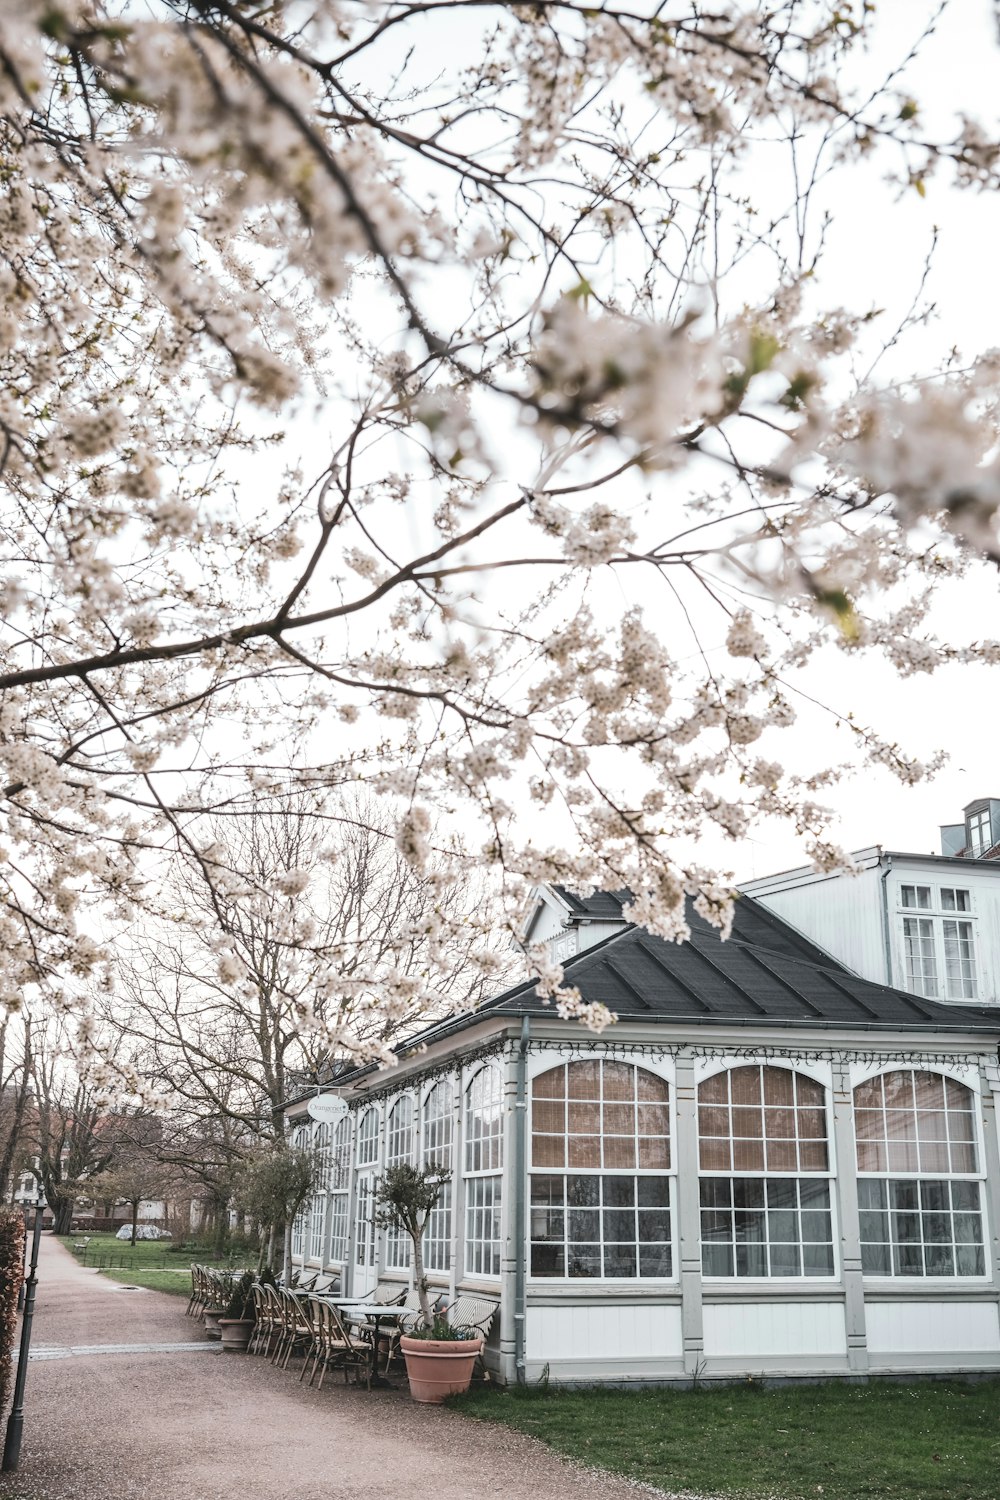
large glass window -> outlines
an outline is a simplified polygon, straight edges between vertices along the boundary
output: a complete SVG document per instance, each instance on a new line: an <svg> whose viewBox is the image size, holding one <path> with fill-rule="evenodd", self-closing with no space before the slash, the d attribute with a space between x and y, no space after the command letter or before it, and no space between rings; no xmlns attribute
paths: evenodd
<svg viewBox="0 0 1000 1500"><path fill-rule="evenodd" d="M349 1194L351 1138L351 1116L346 1116L338 1122L333 1135L330 1172L330 1213L328 1258L330 1262L343 1264L347 1259L349 1231Z"/></svg>
<svg viewBox="0 0 1000 1500"><path fill-rule="evenodd" d="M324 1239L326 1197L322 1194L316 1194L312 1200L310 1214L310 1239L309 1250L310 1258L317 1259L322 1258Z"/></svg>
<svg viewBox="0 0 1000 1500"><path fill-rule="evenodd" d="M968 824L969 828L970 845L973 855L980 856L987 852L992 844L991 821L990 810L987 808L979 812L970 815Z"/></svg>
<svg viewBox="0 0 1000 1500"><path fill-rule="evenodd" d="M413 1156L414 1134L414 1113L412 1096L404 1093L392 1106L387 1121L386 1148L386 1167L410 1162ZM386 1232L386 1269L407 1270L410 1264L411 1246L409 1235L399 1227L391 1227Z"/></svg>
<svg viewBox="0 0 1000 1500"><path fill-rule="evenodd" d="M862 1265L866 1274L882 1276L984 1276L985 1256L975 1124L975 1094L964 1085L937 1073L898 1069L863 1082L854 1091Z"/></svg>
<svg viewBox="0 0 1000 1500"><path fill-rule="evenodd" d="M454 1094L450 1079L442 1079L430 1089L424 1101L421 1146L421 1159L423 1167L433 1167L450 1172L453 1165ZM425 1269L429 1272L446 1272L450 1270L452 1226L452 1183L444 1183L437 1202L429 1214L424 1234L423 1249Z"/></svg>
<svg viewBox="0 0 1000 1500"><path fill-rule="evenodd" d="M904 908L916 908L941 914L922 916L902 915L903 958L906 988L931 999L976 999L976 975L974 925L970 890L961 888L943 887L938 890L930 887L902 885L901 904Z"/></svg>
<svg viewBox="0 0 1000 1500"><path fill-rule="evenodd" d="M358 1163L359 1167L377 1163L379 1155L379 1114L377 1108L373 1107L366 1111L361 1120L358 1135Z"/></svg>
<svg viewBox="0 0 1000 1500"><path fill-rule="evenodd" d="M643 1068L608 1060L595 1059L567 1063L538 1075L532 1083L532 1140L530 1205L531 1275L540 1277L601 1278L669 1277L672 1273L670 1202L670 1090L665 1080Z"/></svg>
<svg viewBox="0 0 1000 1500"><path fill-rule="evenodd" d="M488 1064L474 1076L466 1091L465 1130L465 1186L466 1208L465 1260L467 1274L495 1277L500 1275L501 1239L503 1087L500 1069Z"/></svg>
<svg viewBox="0 0 1000 1500"><path fill-rule="evenodd" d="M701 1222L703 1274L714 1277L813 1277L834 1275L833 1236L825 1093L817 1081L789 1069L754 1064L726 1070L704 1080L698 1090Z"/></svg>

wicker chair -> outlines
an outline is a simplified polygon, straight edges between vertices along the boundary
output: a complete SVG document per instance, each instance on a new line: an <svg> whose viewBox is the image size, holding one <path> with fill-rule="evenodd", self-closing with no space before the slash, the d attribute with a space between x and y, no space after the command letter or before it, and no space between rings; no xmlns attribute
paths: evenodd
<svg viewBox="0 0 1000 1500"><path fill-rule="evenodd" d="M499 1310L499 1303L494 1299L461 1293L446 1310L447 1319L452 1328L465 1332L468 1337L482 1337L485 1345L492 1324ZM488 1382L489 1378L482 1350L476 1360L476 1372Z"/></svg>
<svg viewBox="0 0 1000 1500"><path fill-rule="evenodd" d="M271 1363L285 1369L293 1353L303 1353L312 1346L312 1330L303 1313L298 1295L291 1291L278 1291L276 1295L280 1325Z"/></svg>
<svg viewBox="0 0 1000 1500"><path fill-rule="evenodd" d="M320 1298L310 1298L310 1315L314 1332L314 1354L310 1379L311 1386L319 1370L318 1388L321 1389L326 1370L331 1364L342 1366L346 1385L351 1368L355 1371L356 1378L363 1374L366 1385L370 1390L371 1378L371 1346L369 1342L353 1335L348 1331L333 1304Z"/></svg>

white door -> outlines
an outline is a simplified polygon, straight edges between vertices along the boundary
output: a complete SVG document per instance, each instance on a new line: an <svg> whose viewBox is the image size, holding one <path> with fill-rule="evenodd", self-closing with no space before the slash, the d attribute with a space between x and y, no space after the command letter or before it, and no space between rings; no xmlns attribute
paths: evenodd
<svg viewBox="0 0 1000 1500"><path fill-rule="evenodd" d="M358 1174L356 1189L356 1211L354 1257L352 1272L351 1295L355 1297L363 1297L373 1290L378 1278L378 1236L375 1223L375 1187L377 1175L374 1171L364 1171Z"/></svg>

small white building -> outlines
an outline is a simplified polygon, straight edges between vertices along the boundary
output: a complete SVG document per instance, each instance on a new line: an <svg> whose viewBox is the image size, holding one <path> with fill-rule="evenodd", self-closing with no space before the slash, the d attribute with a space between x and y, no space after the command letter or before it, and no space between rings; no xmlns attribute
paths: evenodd
<svg viewBox="0 0 1000 1500"><path fill-rule="evenodd" d="M997 1005L1000 998L1000 799L986 798L968 804L963 823L941 827L941 854L892 851L873 846L852 853L858 873L818 874L807 866L747 882L741 888L857 974L945 1003Z"/></svg>
<svg viewBox="0 0 1000 1500"><path fill-rule="evenodd" d="M939 1004L854 974L753 899L741 900L729 942L692 912L690 943L670 945L624 922L621 892L581 899L542 889L530 921L533 936L565 954L566 982L614 1009L619 1021L599 1038L559 1019L527 982L474 1012L430 1027L390 1070L359 1070L337 1081L350 1112L336 1125L311 1125L305 1094L288 1104L288 1127L303 1145L311 1139L327 1154L324 1186L296 1227L293 1249L298 1265L340 1273L345 1291L364 1295L378 1279L409 1283L408 1243L376 1229L372 1214L376 1182L387 1165L402 1160L445 1165L452 1176L428 1229L426 1257L430 1283L449 1299L462 1290L494 1295L501 1306L486 1355L500 1381L657 1382L771 1377L1000 1371L1000 1139L998 1133L1000 1011L973 1004Z"/></svg>

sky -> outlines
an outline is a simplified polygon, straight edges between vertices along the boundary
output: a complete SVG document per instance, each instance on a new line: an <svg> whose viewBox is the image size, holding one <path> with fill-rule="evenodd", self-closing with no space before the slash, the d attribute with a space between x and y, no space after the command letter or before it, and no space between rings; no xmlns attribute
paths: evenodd
<svg viewBox="0 0 1000 1500"><path fill-rule="evenodd" d="M1000 211L995 198L953 188L947 170L927 179L923 195L886 184L886 157L877 152L872 159L834 173L822 195L833 217L821 277L822 305L881 311L876 328L892 329L918 295L926 257L936 234L937 245L921 301L934 306L926 325L910 331L882 360L879 373L885 381L935 369L952 346L968 356L1000 344L996 274ZM853 657L832 649L815 658L801 686L840 712L872 724L886 737L924 760L944 749L949 763L930 781L908 788L883 771L864 772L824 792L821 798L837 815L837 841L850 850L878 843L888 848L937 851L939 824L960 821L964 804L982 796L1000 795L1000 768L996 764L997 700L991 670L960 666L905 680L872 656ZM900 91L917 99L929 134L947 138L960 128L955 106L963 105L996 131L997 30L989 0L953 0L944 9L931 44L900 80ZM942 593L933 624L948 639L969 640L1000 635L996 570L985 568ZM744 879L802 863L802 848L792 829L771 825L734 846L720 836L707 836L697 852L702 863L714 862ZM880 0L870 54L852 62L852 77L868 70L874 82L907 50L939 7L928 0ZM827 714L803 707L801 721L793 735L783 734L773 750L793 769L809 770L819 758L847 758L849 733ZM292 432L310 477L325 464L324 439L306 419ZM479 20L466 18L451 32L449 64L460 64L477 39ZM769 186L767 150L759 148L757 188L765 202ZM708 659L725 648L708 641Z"/></svg>

